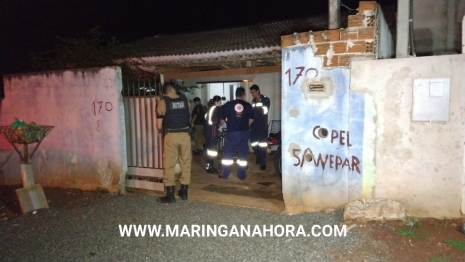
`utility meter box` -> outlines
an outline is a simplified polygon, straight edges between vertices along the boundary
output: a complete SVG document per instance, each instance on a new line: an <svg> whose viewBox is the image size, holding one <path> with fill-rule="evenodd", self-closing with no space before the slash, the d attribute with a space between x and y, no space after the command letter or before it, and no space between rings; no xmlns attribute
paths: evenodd
<svg viewBox="0 0 465 262"><path fill-rule="evenodd" d="M412 121L449 121L450 93L450 78L418 78L414 79L413 92L413 98Z"/></svg>

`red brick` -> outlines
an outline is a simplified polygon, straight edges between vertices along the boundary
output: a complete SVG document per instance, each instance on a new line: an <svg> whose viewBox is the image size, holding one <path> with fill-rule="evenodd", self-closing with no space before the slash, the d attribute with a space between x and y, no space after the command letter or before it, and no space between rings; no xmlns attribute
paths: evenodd
<svg viewBox="0 0 465 262"><path fill-rule="evenodd" d="M299 39L300 43L304 44L308 43L309 39L309 33L307 32L303 32L298 34L299 35Z"/></svg>
<svg viewBox="0 0 465 262"><path fill-rule="evenodd" d="M315 42L318 43L324 43L334 41L339 41L340 39L340 29L332 29L334 30L321 31L313 32ZM326 37L325 38L322 36L326 35Z"/></svg>
<svg viewBox="0 0 465 262"><path fill-rule="evenodd" d="M365 41L365 53L374 53L374 52L376 49L376 42L372 41L371 42Z"/></svg>
<svg viewBox="0 0 465 262"><path fill-rule="evenodd" d="M354 54L350 55L340 55L339 58L338 65L341 67L349 67L351 63L351 61L356 60L373 60L375 59L373 54L363 55L358 55Z"/></svg>
<svg viewBox="0 0 465 262"><path fill-rule="evenodd" d="M365 41L351 41L351 43L347 45L347 53L365 53L366 51Z"/></svg>
<svg viewBox="0 0 465 262"><path fill-rule="evenodd" d="M282 36L281 39L281 46L283 47L295 45L294 44L291 36L290 38L287 34L286 36Z"/></svg>
<svg viewBox="0 0 465 262"><path fill-rule="evenodd" d="M354 55L341 55L339 56L339 60L338 62L339 66L349 66L350 64L350 60L354 57L356 56Z"/></svg>
<svg viewBox="0 0 465 262"><path fill-rule="evenodd" d="M318 48L316 53L314 54L317 55L326 55L330 45L329 43L324 43L320 44L317 44L316 47Z"/></svg>
<svg viewBox="0 0 465 262"><path fill-rule="evenodd" d="M294 33L290 35L287 35L281 36L281 45L282 47L291 46L295 45L294 41L295 39ZM309 35L308 32L303 32L297 34L299 40L301 44L305 44L308 43L309 39Z"/></svg>
<svg viewBox="0 0 465 262"><path fill-rule="evenodd" d="M363 15L349 15L348 18L348 28L355 27L360 27L364 26L363 23L365 16Z"/></svg>
<svg viewBox="0 0 465 262"><path fill-rule="evenodd" d="M324 43L322 36L323 31L316 31L318 32L313 32L314 39L315 43L320 44L320 43Z"/></svg>
<svg viewBox="0 0 465 262"><path fill-rule="evenodd" d="M366 10L376 10L377 6L377 2L375 1L360 1L359 4L358 12L361 13Z"/></svg>
<svg viewBox="0 0 465 262"><path fill-rule="evenodd" d="M341 39L339 40L344 40L353 39L351 40L357 39L358 35L358 30L356 29L352 29L348 28L348 29L341 30Z"/></svg>
<svg viewBox="0 0 465 262"><path fill-rule="evenodd" d="M328 66L328 57L326 56L323 57L323 67L337 67L339 65L338 62L339 59L337 55L333 55L333 56L329 61L331 62Z"/></svg>
<svg viewBox="0 0 465 262"><path fill-rule="evenodd" d="M343 41L345 42L338 42L333 44L333 50L335 54L337 54L346 53L347 51L347 42Z"/></svg>
<svg viewBox="0 0 465 262"><path fill-rule="evenodd" d="M362 28L358 29L358 38L359 40L370 39L374 39L375 37L375 32L374 27L365 27L367 28Z"/></svg>

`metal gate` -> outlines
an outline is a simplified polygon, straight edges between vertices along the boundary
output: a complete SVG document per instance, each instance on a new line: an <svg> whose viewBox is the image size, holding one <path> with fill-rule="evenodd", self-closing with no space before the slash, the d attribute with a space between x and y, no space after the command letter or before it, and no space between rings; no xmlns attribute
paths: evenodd
<svg viewBox="0 0 465 262"><path fill-rule="evenodd" d="M148 80L128 80L124 82L122 91L123 97L125 116L126 136L128 170L126 173L126 187L152 190L159 191L164 191L164 185L162 181L163 175L163 147L162 134L158 132L156 125L156 117L157 95L160 94L160 82L155 78Z"/></svg>

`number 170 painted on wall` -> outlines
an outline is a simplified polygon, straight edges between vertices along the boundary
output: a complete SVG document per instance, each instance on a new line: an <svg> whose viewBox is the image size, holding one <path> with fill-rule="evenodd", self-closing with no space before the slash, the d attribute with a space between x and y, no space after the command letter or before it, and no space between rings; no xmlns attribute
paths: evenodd
<svg viewBox="0 0 465 262"><path fill-rule="evenodd" d="M110 102L106 102L104 106L104 103L104 101L95 102L95 100L92 104L93 106L94 116L97 116L101 111L103 107L105 106L105 110L108 111L112 111L113 107L112 103ZM97 126L96 128L99 133L100 131L100 120L97 120L96 122Z"/></svg>
<svg viewBox="0 0 465 262"><path fill-rule="evenodd" d="M288 84L289 86L294 85L297 81L302 75L307 76L307 75L309 71L313 71L315 72L315 76L312 77L314 78L318 76L318 70L315 68L309 68L306 70L307 69L303 66L298 66L294 68L299 72L295 75L295 78L293 82L291 80L292 77L291 76L292 72L291 68L290 68L284 72L288 75ZM303 74L304 70L306 72Z"/></svg>

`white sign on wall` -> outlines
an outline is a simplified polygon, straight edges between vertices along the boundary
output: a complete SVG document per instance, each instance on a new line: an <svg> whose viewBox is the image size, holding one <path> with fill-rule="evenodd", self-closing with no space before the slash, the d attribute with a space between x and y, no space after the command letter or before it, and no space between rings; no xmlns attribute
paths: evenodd
<svg viewBox="0 0 465 262"><path fill-rule="evenodd" d="M449 121L449 106L450 78L420 78L414 79L413 94L413 98L412 121Z"/></svg>

